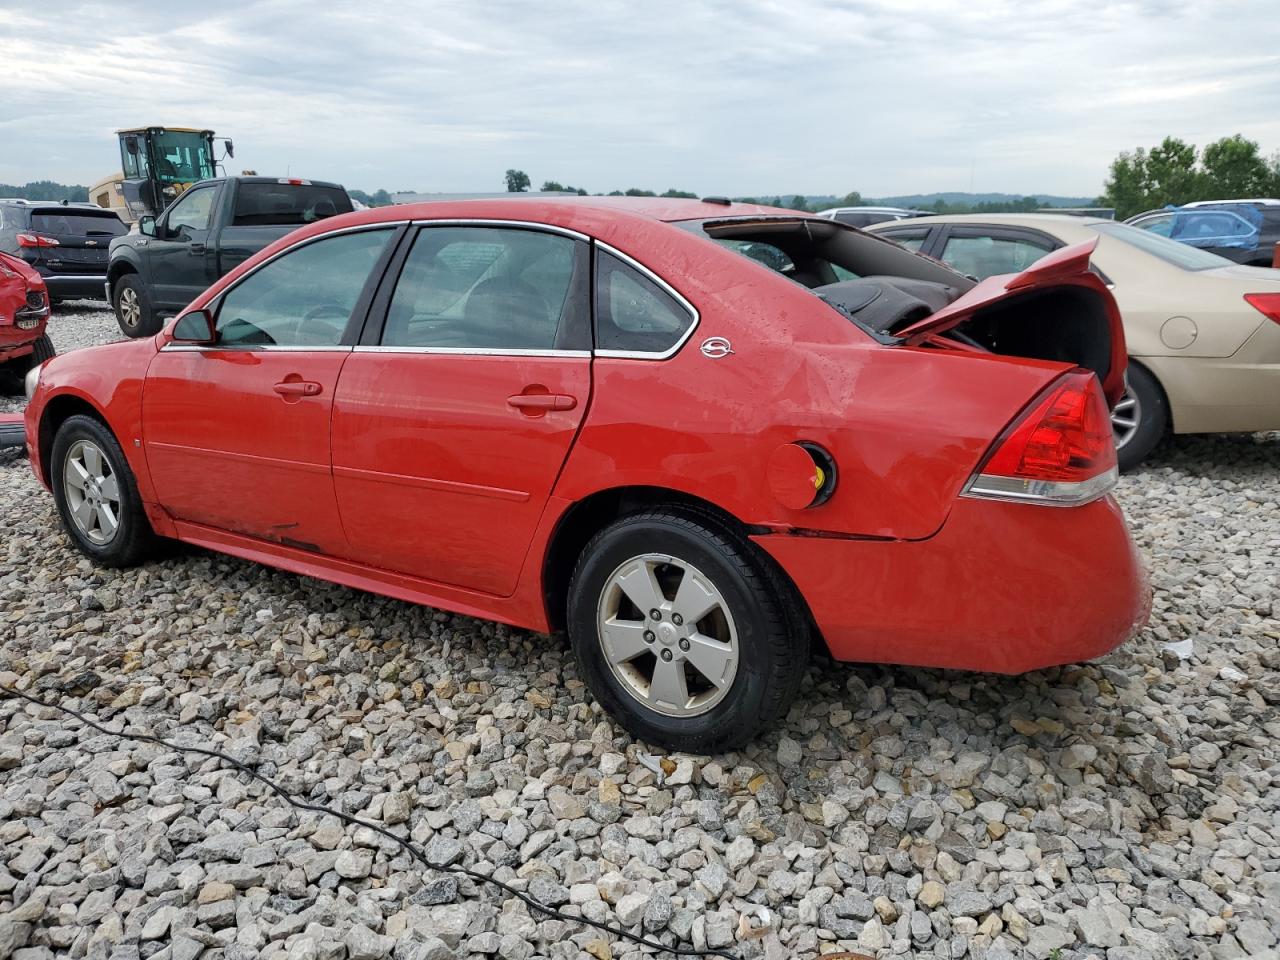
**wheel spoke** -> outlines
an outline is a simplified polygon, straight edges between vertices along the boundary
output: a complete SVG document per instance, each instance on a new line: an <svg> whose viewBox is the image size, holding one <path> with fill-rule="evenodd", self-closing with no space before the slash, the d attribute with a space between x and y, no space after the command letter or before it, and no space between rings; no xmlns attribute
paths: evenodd
<svg viewBox="0 0 1280 960"><path fill-rule="evenodd" d="M676 660L666 661L659 658L655 662L653 677L649 689L649 700L658 701L675 708L684 709L688 704L689 696L682 662Z"/></svg>
<svg viewBox="0 0 1280 960"><path fill-rule="evenodd" d="M93 445L86 443L82 449L82 456L88 475L96 479L101 478L103 473L102 466L102 458L99 450Z"/></svg>
<svg viewBox="0 0 1280 960"><path fill-rule="evenodd" d="M70 469L66 472L66 478L67 482L77 489L83 491L88 478L88 474L83 465L78 461L74 459L68 459L68 466Z"/></svg>
<svg viewBox="0 0 1280 960"><path fill-rule="evenodd" d="M690 638L690 648L684 655L702 675L717 688L722 687L728 678L733 659L732 646L699 634Z"/></svg>
<svg viewBox="0 0 1280 960"><path fill-rule="evenodd" d="M636 560L626 572L617 578L618 585L625 594L644 616L650 611L657 608L666 600L657 582L652 566L646 560Z"/></svg>
<svg viewBox="0 0 1280 960"><path fill-rule="evenodd" d="M88 500L83 500L73 508L73 515L81 529L87 532L92 529L91 525L94 515L94 509Z"/></svg>
<svg viewBox="0 0 1280 960"><path fill-rule="evenodd" d="M686 624L692 625L697 623L718 606L719 601L714 591L692 572L685 569L672 605L673 612L680 614Z"/></svg>
<svg viewBox="0 0 1280 960"><path fill-rule="evenodd" d="M1113 415L1111 419L1114 427L1121 429L1131 429L1136 426L1136 420Z"/></svg>
<svg viewBox="0 0 1280 960"><path fill-rule="evenodd" d="M117 519L115 513L109 504L102 502L98 506L96 511L99 523L100 530L105 537L110 537L117 527Z"/></svg>
<svg viewBox="0 0 1280 960"><path fill-rule="evenodd" d="M119 489L117 479L114 474L110 474L100 483L100 491L104 499L108 500L114 503L119 500Z"/></svg>
<svg viewBox="0 0 1280 960"><path fill-rule="evenodd" d="M629 661L650 648L643 637L646 626L644 621L628 621L611 618L603 623L601 629L603 643L606 655L612 663L621 664Z"/></svg>

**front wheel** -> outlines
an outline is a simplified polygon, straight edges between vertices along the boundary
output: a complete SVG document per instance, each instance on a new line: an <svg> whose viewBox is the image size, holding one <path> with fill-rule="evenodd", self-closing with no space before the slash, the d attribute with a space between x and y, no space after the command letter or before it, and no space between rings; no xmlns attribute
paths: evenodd
<svg viewBox="0 0 1280 960"><path fill-rule="evenodd" d="M65 529L79 550L98 564L110 567L132 566L150 557L154 551L156 538L146 517L132 472L116 439L100 421L84 414L69 417L59 428L52 444L50 471L55 502Z"/></svg>
<svg viewBox="0 0 1280 960"><path fill-rule="evenodd" d="M151 304L145 286L137 274L129 273L121 276L115 283L113 306L119 327L125 335L132 338L153 335L159 331L162 325Z"/></svg>
<svg viewBox="0 0 1280 960"><path fill-rule="evenodd" d="M738 748L785 715L807 668L809 645L807 626L786 583L748 543L713 516L671 508L621 517L596 535L583 551L569 587L568 628L577 661L594 696L633 736L672 750L706 753Z"/></svg>
<svg viewBox="0 0 1280 960"><path fill-rule="evenodd" d="M1126 375L1126 390L1112 411L1111 418L1119 468L1122 472L1132 469L1144 460L1163 438L1169 427L1169 418L1167 401L1159 384L1146 369L1131 362Z"/></svg>

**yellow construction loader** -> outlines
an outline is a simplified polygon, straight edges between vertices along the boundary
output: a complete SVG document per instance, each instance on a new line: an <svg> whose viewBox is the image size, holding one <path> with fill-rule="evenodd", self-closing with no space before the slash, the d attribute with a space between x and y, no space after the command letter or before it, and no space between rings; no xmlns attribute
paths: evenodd
<svg viewBox="0 0 1280 960"><path fill-rule="evenodd" d="M157 215L192 183L216 176L213 131L190 128L152 126L117 130L122 169L96 182L89 190L90 203L116 211L124 222L134 223L143 215ZM234 156L232 140L218 137L225 145L225 157Z"/></svg>

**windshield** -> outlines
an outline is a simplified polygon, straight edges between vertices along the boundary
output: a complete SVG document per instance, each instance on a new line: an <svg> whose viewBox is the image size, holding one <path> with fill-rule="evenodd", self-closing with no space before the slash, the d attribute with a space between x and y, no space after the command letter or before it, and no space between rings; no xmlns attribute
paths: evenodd
<svg viewBox="0 0 1280 960"><path fill-rule="evenodd" d="M1231 265L1232 261L1201 249L1184 244L1136 227L1120 223L1101 223L1091 225L1100 233L1114 237L1183 270L1195 271Z"/></svg>
<svg viewBox="0 0 1280 960"><path fill-rule="evenodd" d="M165 131L156 135L153 140L153 148L155 159L155 173L160 181L171 183L189 183L214 177L215 173L208 142L201 133Z"/></svg>

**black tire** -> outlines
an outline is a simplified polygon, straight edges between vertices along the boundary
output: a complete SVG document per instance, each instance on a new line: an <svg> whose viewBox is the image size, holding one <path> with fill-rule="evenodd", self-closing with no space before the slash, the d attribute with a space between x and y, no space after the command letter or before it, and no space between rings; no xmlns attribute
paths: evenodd
<svg viewBox="0 0 1280 960"><path fill-rule="evenodd" d="M135 565L154 555L158 541L145 514L134 477L117 440L101 422L87 415L76 415L67 419L59 428L54 438L49 466L55 502L64 527L75 546L97 564L109 567L126 567ZM64 476L69 467L69 455L80 440L93 445L100 452L116 481L117 508L113 511L117 524L114 534L103 542L97 542L83 530L72 516Z"/></svg>
<svg viewBox="0 0 1280 960"><path fill-rule="evenodd" d="M161 330L162 320L156 313L151 303L146 288L138 274L128 273L119 277L114 285L112 294L113 300L112 305L120 330L127 336L133 338L153 335Z"/></svg>
<svg viewBox="0 0 1280 960"><path fill-rule="evenodd" d="M568 633L580 668L591 692L610 715L635 737L670 750L698 753L715 753L740 747L785 715L808 668L810 645L808 623L790 585L756 548L712 514L674 506L624 516L598 532L584 548L570 582L567 609ZM605 654L596 615L613 575L623 565L645 554L660 554L696 568L720 593L737 629L737 669L719 700L703 712L690 716L669 716L643 703L616 675Z"/></svg>
<svg viewBox="0 0 1280 960"><path fill-rule="evenodd" d="M52 342L47 334L43 334L34 344L32 353L29 355L28 370L55 356L56 351Z"/></svg>
<svg viewBox="0 0 1280 960"><path fill-rule="evenodd" d="M1167 400L1162 388L1152 375L1143 367L1130 361L1127 373L1128 392L1137 402L1137 424L1127 441L1116 448L1120 471L1128 471L1139 465L1164 438L1169 428L1169 413Z"/></svg>

